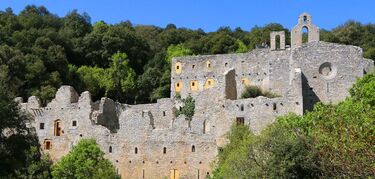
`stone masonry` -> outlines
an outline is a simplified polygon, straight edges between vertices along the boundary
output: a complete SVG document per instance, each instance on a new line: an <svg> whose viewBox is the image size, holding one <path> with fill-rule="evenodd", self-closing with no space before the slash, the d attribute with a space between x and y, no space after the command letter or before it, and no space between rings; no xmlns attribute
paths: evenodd
<svg viewBox="0 0 375 179"><path fill-rule="evenodd" d="M123 178L204 178L211 173L218 151L227 142L226 135L233 123L243 123L256 133L274 121L276 117L292 112L302 115L307 110L311 110L315 102L336 103L348 96L348 90L357 78L375 69L373 61L362 57L362 49L358 47L324 42L319 42L319 29L311 23L311 16L304 12L299 18L298 23L291 32L291 47L285 47L285 32L271 32L271 48L256 49L248 53L181 57L172 59L171 74L171 97L159 100L152 104L131 105L118 103L104 96L100 101L93 102L88 91L78 94L71 86L63 86L57 91L56 96L47 106L41 106L40 100L33 95L24 103L21 98L16 99L23 109L31 113L35 120L31 123L35 128L44 151L50 154L55 161L66 155L79 140L85 138L94 138L106 156L114 165ZM190 95L195 99L195 114L190 122L183 116L175 117L175 112L182 104L177 95L184 98ZM258 98L239 99L246 85L255 85L279 95L275 98L257 97ZM302 28L308 29L308 43L302 43ZM276 47L276 35L280 40L280 48Z"/></svg>

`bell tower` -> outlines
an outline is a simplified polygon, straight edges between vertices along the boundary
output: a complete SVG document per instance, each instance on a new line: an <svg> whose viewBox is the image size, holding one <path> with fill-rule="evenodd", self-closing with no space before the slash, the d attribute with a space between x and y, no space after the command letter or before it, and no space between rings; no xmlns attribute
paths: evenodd
<svg viewBox="0 0 375 179"><path fill-rule="evenodd" d="M308 13L305 12L301 14L298 19L298 24L292 29L291 34L291 47L294 48L298 47L302 45L302 40L303 30L304 28L307 29L308 37L308 42L319 41L319 29L316 25L312 24L311 17Z"/></svg>

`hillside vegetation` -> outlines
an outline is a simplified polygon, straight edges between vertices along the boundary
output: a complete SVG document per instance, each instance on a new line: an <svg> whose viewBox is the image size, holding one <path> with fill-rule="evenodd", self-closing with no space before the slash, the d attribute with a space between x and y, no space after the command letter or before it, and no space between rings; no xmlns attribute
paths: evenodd
<svg viewBox="0 0 375 179"><path fill-rule="evenodd" d="M228 136L230 143L223 148L219 154L218 159L218 163L213 174L213 178L306 178L363 178L375 176L375 74L368 74L363 78L358 80L354 86L350 89L350 97L336 105L326 105L319 103L315 106L314 110L303 116L298 116L294 114L279 117L276 122L269 126L258 135L252 134L247 126L233 126Z"/></svg>
<svg viewBox="0 0 375 179"><path fill-rule="evenodd" d="M271 23L261 27L257 26L244 30L240 28L232 29L223 26L214 32L205 32L200 29L195 30L184 28L177 28L174 24L169 24L165 27L158 27L150 25L133 25L129 20L115 24L108 24L102 21L92 24L89 15L85 13L81 14L73 10L63 17L59 17L48 11L45 7L28 6L17 15L10 8L0 11L0 85L17 96L27 97L33 95L40 97L44 105L53 98L56 91L62 84L71 85L79 92L90 90L95 100L103 96L109 97L117 101L129 103L143 103L154 102L157 98L169 97L170 83L170 59L175 56L206 54L218 54L247 52L264 43L269 43L269 33L273 30L285 30L287 35L286 40L288 45L290 43L289 30L277 23ZM348 22L335 28L331 31L321 30L321 40L326 41L359 46L363 48L365 57L375 59L375 24L364 24L353 21Z"/></svg>

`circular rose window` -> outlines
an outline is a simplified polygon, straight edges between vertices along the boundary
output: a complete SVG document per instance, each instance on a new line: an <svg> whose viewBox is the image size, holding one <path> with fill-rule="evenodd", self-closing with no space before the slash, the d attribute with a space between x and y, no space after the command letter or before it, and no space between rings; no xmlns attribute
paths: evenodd
<svg viewBox="0 0 375 179"><path fill-rule="evenodd" d="M326 62L322 64L321 64L319 68L319 73L325 78L330 79L334 77L335 77L337 69L336 71L336 69L331 63L327 62Z"/></svg>

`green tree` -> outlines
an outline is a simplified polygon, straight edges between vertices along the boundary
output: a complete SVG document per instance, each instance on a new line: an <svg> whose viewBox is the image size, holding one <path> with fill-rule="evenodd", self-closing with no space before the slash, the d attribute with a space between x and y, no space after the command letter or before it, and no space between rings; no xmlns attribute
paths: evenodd
<svg viewBox="0 0 375 179"><path fill-rule="evenodd" d="M18 104L12 100L12 96L3 87L0 91L0 169L0 178L49 178L50 174L49 169L51 162L48 157L41 154L37 137L34 128L27 127L31 122L30 118L27 114L20 110Z"/></svg>
<svg viewBox="0 0 375 179"><path fill-rule="evenodd" d="M236 41L238 48L237 47L236 53L243 53L248 52L248 50L247 46L244 44L245 43L240 40L236 40Z"/></svg>
<svg viewBox="0 0 375 179"><path fill-rule="evenodd" d="M53 166L52 171L52 176L55 178L71 178L84 179L88 178L99 179L110 179L121 178L116 172L115 168L110 162L110 161L104 158L104 153L100 149L97 144L95 140L91 139L82 139L67 155L63 157Z"/></svg>
<svg viewBox="0 0 375 179"><path fill-rule="evenodd" d="M124 97L132 97L132 94L134 94L134 90L136 86L136 81L135 83L136 75L136 74L134 70L128 65L128 61L126 53L122 53L118 52L112 56L112 62L109 69L109 73L112 79L112 83L108 88L106 92L108 94L110 91L116 98L117 99L124 99ZM126 95L128 96L123 96Z"/></svg>
<svg viewBox="0 0 375 179"><path fill-rule="evenodd" d="M170 45L167 50L167 53L166 58L165 58L168 64L171 64L171 61L173 57L179 57L192 55L192 51L189 49L185 47L183 46L185 45L179 44L177 45Z"/></svg>
<svg viewBox="0 0 375 179"><path fill-rule="evenodd" d="M176 117L178 117L180 115L184 114L186 118L190 121L191 121L193 116L194 116L195 110L195 102L194 98L189 95L189 96L183 99L182 100L183 105L180 109L176 111Z"/></svg>
<svg viewBox="0 0 375 179"><path fill-rule="evenodd" d="M319 169L314 157L315 157L309 145L309 140L297 132L297 128L291 127L282 123L276 122L257 135L251 133L248 126L242 125L233 125L231 130L228 135L230 143L223 147L219 153L217 166L213 173L213 178L298 178L313 178L319 176ZM299 116L289 114L288 119L297 119ZM278 119L282 121L284 119Z"/></svg>
<svg viewBox="0 0 375 179"><path fill-rule="evenodd" d="M371 73L366 75L362 78L359 78L357 81L349 91L352 99L355 101L370 105L368 106L370 107L374 107L375 105L375 95L374 91L375 87L375 74L373 73Z"/></svg>

